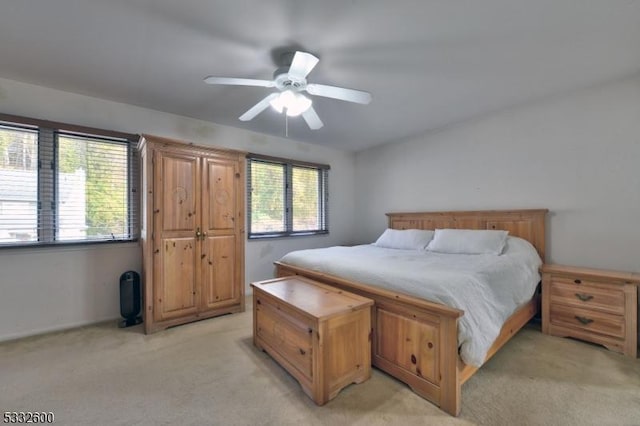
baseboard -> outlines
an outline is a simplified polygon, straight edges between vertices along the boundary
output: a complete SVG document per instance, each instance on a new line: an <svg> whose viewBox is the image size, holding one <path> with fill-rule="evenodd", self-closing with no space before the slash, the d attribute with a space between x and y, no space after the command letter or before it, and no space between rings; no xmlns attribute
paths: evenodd
<svg viewBox="0 0 640 426"><path fill-rule="evenodd" d="M122 318L118 317L108 318L97 320L82 321L73 323L69 323L61 325L52 326L39 329L0 336L0 343L31 337L65 331L76 328L113 321L115 323Z"/></svg>

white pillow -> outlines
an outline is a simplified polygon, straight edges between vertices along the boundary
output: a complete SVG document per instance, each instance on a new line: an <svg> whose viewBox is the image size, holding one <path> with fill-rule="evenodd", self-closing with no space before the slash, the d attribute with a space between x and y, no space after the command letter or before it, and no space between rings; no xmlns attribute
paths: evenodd
<svg viewBox="0 0 640 426"><path fill-rule="evenodd" d="M373 245L386 248L413 250L424 250L433 237L435 231L429 230L410 229L406 230L386 229Z"/></svg>
<svg viewBox="0 0 640 426"><path fill-rule="evenodd" d="M508 231L496 230L477 230L455 229L436 229L434 237L426 249L435 252L457 254L489 254L500 255L505 245Z"/></svg>

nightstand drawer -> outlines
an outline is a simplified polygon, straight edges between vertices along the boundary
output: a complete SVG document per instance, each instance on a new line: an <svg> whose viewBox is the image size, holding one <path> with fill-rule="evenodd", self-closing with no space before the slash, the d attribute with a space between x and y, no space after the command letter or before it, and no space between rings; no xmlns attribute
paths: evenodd
<svg viewBox="0 0 640 426"><path fill-rule="evenodd" d="M625 320L623 316L568 306L551 303L550 312L550 323L557 326L576 328L585 330L622 339L625 337Z"/></svg>
<svg viewBox="0 0 640 426"><path fill-rule="evenodd" d="M551 283L551 302L583 308L597 310L619 315L623 315L625 307L625 296L623 291L614 287L595 284L591 282L576 284L574 280L554 277Z"/></svg>

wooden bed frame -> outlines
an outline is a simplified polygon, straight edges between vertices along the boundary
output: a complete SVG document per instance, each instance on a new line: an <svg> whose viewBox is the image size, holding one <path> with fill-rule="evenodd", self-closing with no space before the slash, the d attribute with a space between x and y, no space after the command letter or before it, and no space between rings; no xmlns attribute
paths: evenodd
<svg viewBox="0 0 640 426"><path fill-rule="evenodd" d="M434 403L447 412L455 416L459 415L461 408L461 387L479 368L463 364L459 356L457 339L458 333L458 319L465 313L460 310L422 299L302 268L276 262L276 276L300 275L371 298L375 301L372 311L372 364L409 385L415 393ZM528 240L537 250L543 262L545 258L545 225L546 209L530 210L426 212L414 213L387 213L390 229L434 229L439 228L508 230L511 235ZM539 297L536 293L533 299L518 310L507 320L488 353L485 362L537 313Z"/></svg>

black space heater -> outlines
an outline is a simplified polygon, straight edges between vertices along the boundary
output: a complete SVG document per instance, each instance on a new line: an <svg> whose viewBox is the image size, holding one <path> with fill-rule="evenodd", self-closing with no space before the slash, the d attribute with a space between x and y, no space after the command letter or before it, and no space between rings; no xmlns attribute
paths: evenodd
<svg viewBox="0 0 640 426"><path fill-rule="evenodd" d="M134 271L126 271L120 277L120 305L121 315L124 319L119 322L119 327L121 328L133 326L142 322L142 318L139 316L141 308L141 296L140 277L138 273Z"/></svg>

